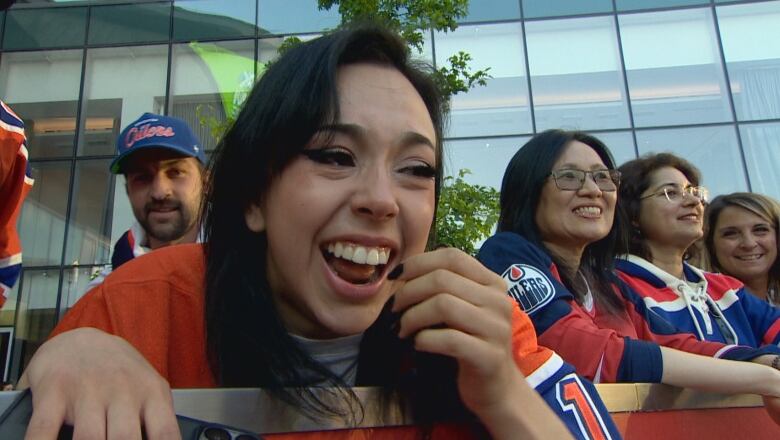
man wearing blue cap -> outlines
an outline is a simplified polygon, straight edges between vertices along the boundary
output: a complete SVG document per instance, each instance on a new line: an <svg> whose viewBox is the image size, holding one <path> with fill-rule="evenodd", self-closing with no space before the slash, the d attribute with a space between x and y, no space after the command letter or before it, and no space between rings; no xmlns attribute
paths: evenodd
<svg viewBox="0 0 780 440"><path fill-rule="evenodd" d="M127 193L136 221L132 227L115 244L110 266L106 266L88 286L87 290L101 283L110 272L131 259L158 248L174 244L196 242L199 238L198 213L202 196L204 169L206 158L201 144L186 122L174 117L146 113L123 130L117 141L118 155L110 165L111 173L124 175Z"/></svg>

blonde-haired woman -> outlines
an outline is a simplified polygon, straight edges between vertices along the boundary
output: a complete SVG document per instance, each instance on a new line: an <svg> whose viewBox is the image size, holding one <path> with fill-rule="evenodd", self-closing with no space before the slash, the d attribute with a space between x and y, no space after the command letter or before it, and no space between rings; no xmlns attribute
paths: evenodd
<svg viewBox="0 0 780 440"><path fill-rule="evenodd" d="M780 226L780 204L775 200L762 194L737 192L715 198L705 211L705 241L709 255L709 259L713 269L736 278L743 282L752 293L774 305L780 305L780 261L777 257L778 243L777 231Z"/></svg>

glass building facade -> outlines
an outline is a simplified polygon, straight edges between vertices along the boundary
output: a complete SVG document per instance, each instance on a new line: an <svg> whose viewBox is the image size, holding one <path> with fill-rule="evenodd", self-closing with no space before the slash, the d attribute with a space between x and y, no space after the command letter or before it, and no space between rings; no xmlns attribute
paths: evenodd
<svg viewBox="0 0 780 440"><path fill-rule="evenodd" d="M469 14L455 32L427 34L422 56L437 65L461 49L472 54L472 68L490 68L487 85L455 96L446 137L446 174L469 168L471 182L498 187L508 160L531 135L549 128L581 129L599 136L612 150L618 163L651 151L672 151L699 166L713 195L747 189L780 198L780 31L780 1L628 0L472 0ZM34 184L18 222L24 249L24 274L0 313L0 368L5 380L15 380L32 354L67 309L79 298L93 273L109 261L113 243L133 222L122 179L109 174L115 139L122 127L146 111L175 115L189 121L209 149L216 144L210 126L232 113L267 61L272 60L285 37L310 38L340 23L337 11L318 11L316 0L46 1L22 0L0 16L0 95L26 122Z"/></svg>

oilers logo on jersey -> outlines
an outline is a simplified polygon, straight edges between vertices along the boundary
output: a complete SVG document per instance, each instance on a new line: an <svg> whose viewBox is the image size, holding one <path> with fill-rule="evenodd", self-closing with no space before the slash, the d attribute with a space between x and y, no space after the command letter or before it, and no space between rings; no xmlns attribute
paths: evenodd
<svg viewBox="0 0 780 440"><path fill-rule="evenodd" d="M522 308L526 313L531 314L536 310L550 302L554 296L555 290L551 281L544 273L532 266L523 264L513 264L507 268L501 276L507 284L507 292Z"/></svg>

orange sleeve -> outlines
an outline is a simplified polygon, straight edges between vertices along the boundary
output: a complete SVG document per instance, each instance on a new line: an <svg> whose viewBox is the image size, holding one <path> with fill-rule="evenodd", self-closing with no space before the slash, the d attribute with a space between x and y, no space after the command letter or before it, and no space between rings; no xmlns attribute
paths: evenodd
<svg viewBox="0 0 780 440"><path fill-rule="evenodd" d="M114 333L114 327L106 304L104 292L101 284L92 289L79 300L65 315L50 334L49 339L60 334L73 329L85 327L91 327L99 329L109 333Z"/></svg>
<svg viewBox="0 0 780 440"><path fill-rule="evenodd" d="M513 303L513 313L512 320L513 332L512 337L514 358L522 373L527 376L538 369L541 366L552 356L553 352L548 348L538 345L535 330L531 321L527 314L521 310L517 304L510 297L506 298Z"/></svg>

